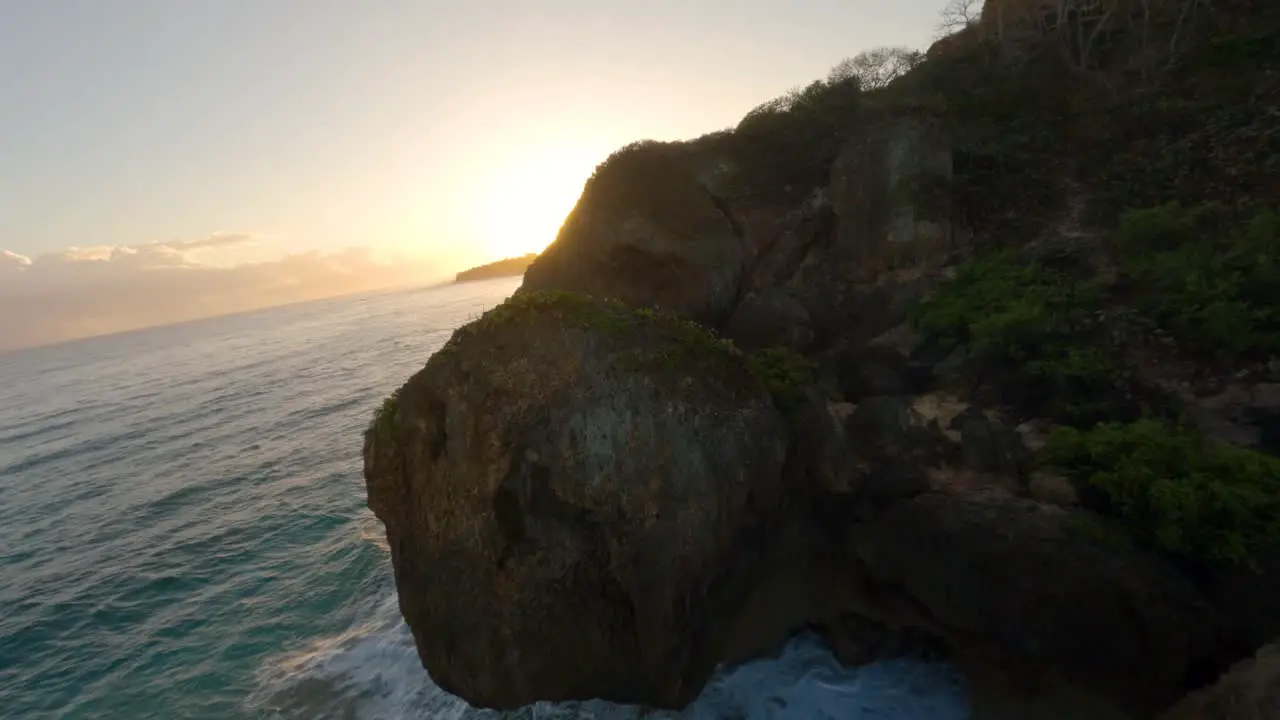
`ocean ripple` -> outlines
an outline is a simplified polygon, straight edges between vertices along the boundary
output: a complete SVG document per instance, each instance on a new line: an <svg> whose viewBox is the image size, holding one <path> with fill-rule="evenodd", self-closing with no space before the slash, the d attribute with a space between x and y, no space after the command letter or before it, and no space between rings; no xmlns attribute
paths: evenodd
<svg viewBox="0 0 1280 720"><path fill-rule="evenodd" d="M917 663L881 663L854 670L841 667L815 637L794 638L776 657L724 671L680 717L601 703L542 704L505 714L476 710L435 687L420 667L410 634L399 616L383 531L364 504L359 437L375 406L446 341L452 328L477 316L513 290L516 280L332 300L0 355L0 649L0 707L6 720L102 718L458 719L531 718L938 718L965 718L964 686L951 668Z"/></svg>

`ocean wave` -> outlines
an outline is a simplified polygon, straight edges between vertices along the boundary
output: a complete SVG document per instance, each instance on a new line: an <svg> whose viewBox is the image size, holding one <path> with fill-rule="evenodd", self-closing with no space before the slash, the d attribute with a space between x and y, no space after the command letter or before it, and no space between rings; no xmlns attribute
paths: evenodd
<svg viewBox="0 0 1280 720"><path fill-rule="evenodd" d="M478 709L435 686L419 662L411 632L402 620L390 575L364 588L367 594L352 626L342 633L315 641L300 651L273 658L258 671L258 688L246 704L264 720L393 720L425 718L444 720L819 720L826 718L876 718L882 720L968 720L967 685L958 670L949 664L909 659L885 660L854 668L842 665L818 635L806 632L789 639L776 655L719 670L696 701L681 712L666 712L599 701L535 704L509 713ZM379 547L384 562L389 560L382 526L369 514L356 523L360 541Z"/></svg>
<svg viewBox="0 0 1280 720"><path fill-rule="evenodd" d="M886 720L968 720L967 690L962 676L951 665L906 659L882 661L856 668L842 666L822 640L808 632L789 639L776 657L760 659L718 672L697 700L682 712L665 712L603 702L541 703L507 713L477 709L433 685L420 666L409 629L401 621L395 596L380 600L368 618L344 633L316 642L303 651L275 659L260 672L260 688L249 700L250 708L269 720L395 720L426 717L435 720L603 720L741 720L871 718Z"/></svg>
<svg viewBox="0 0 1280 720"><path fill-rule="evenodd" d="M0 370L0 603L0 706L4 720L101 718L222 720L245 717L310 720L651 718L798 717L962 718L963 691L948 667L887 663L855 669L842 668L815 637L797 637L774 657L721 673L683 716L597 702L534 705L509 714L474 709L430 683L398 610L383 529L366 507L360 480L360 435L382 397L416 371L459 323L480 313L515 288L516 281L337 301L81 343L7 358Z"/></svg>

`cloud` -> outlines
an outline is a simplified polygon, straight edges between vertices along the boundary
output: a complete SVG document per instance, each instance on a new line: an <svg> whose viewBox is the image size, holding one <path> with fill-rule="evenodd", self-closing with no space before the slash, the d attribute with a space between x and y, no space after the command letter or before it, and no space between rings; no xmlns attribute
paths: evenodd
<svg viewBox="0 0 1280 720"><path fill-rule="evenodd" d="M0 251L0 351L320 298L433 281L441 276L419 260L402 257L381 258L367 248L353 248L336 253L312 252L290 255L272 261L226 266L205 265L192 258L196 251L253 243L252 235L224 233L195 240L132 245L76 247L30 259L12 252Z"/></svg>
<svg viewBox="0 0 1280 720"><path fill-rule="evenodd" d="M25 256L6 250L0 250L0 274L8 272L14 272L24 270L32 264L30 259Z"/></svg>
<svg viewBox="0 0 1280 720"><path fill-rule="evenodd" d="M255 242L255 236L248 233L215 233L207 237L196 239L165 242L156 244L164 245L177 250L192 250L246 245Z"/></svg>
<svg viewBox="0 0 1280 720"><path fill-rule="evenodd" d="M131 247L115 247L106 260L115 268L128 268L139 269L173 267L182 267L188 265L186 257L182 252L166 244L156 244Z"/></svg>

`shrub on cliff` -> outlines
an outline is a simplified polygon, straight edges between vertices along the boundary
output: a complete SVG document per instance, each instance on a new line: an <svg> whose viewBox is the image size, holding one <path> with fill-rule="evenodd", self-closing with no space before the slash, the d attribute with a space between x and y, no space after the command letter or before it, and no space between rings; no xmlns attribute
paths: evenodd
<svg viewBox="0 0 1280 720"><path fill-rule="evenodd" d="M775 402L781 409L788 410L798 406L803 399L807 390L814 385L817 369L816 364L804 357L784 347L772 347L755 352L748 356L749 367L770 392Z"/></svg>
<svg viewBox="0 0 1280 720"><path fill-rule="evenodd" d="M778 192L799 196L826 182L833 162L842 144L856 132L862 94L857 77L835 77L827 81L816 81L805 87L763 104L749 112L725 140L729 155L735 164L741 193Z"/></svg>
<svg viewBox="0 0 1280 720"><path fill-rule="evenodd" d="M1110 242L1124 281L1123 291L1132 295L1138 308L1174 337L1181 347L1198 357L1231 360L1280 352L1280 214L1262 211L1246 221L1235 220L1224 206L1209 204L1187 207L1172 203L1124 214Z"/></svg>
<svg viewBox="0 0 1280 720"><path fill-rule="evenodd" d="M1134 533L1136 539L1183 558L1200 561L1247 562L1261 550L1280 544L1280 459L1256 451L1208 441L1190 429L1152 420L1142 420L1129 424L1103 424L1086 431L1064 427L1054 430L1040 456L1041 463L1058 469L1100 493L1107 511L1120 517Z"/></svg>
<svg viewBox="0 0 1280 720"><path fill-rule="evenodd" d="M389 443L393 441L395 428L398 421L399 411L399 391L397 390L384 399L374 413L366 432L370 434L379 436Z"/></svg>
<svg viewBox="0 0 1280 720"><path fill-rule="evenodd" d="M1022 387L1027 413L1048 415L1063 423L1083 424L1122 417L1128 412L1124 397L1116 391L1126 380L1121 364L1102 343L1098 314L1102 306L1101 290L1095 283L1078 281L1067 274L1005 252L969 261L959 267L957 275L914 308L913 318L917 328L946 347L967 346L972 354L983 356L1005 369L1004 388Z"/></svg>

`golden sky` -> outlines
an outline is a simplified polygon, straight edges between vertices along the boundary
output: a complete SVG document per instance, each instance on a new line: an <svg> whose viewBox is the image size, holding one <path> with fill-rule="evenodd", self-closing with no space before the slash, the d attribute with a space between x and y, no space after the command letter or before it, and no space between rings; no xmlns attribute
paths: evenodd
<svg viewBox="0 0 1280 720"><path fill-rule="evenodd" d="M36 293L84 297L86 283L151 286L127 279L159 268L280 270L299 257L351 258L348 247L433 280L472 265L540 249L549 243L595 165L616 148L638 139L681 139L732 126L754 105L825 75L839 60L876 45L926 46L938 26L939 0L794 0L540 0L183 0L0 2L0 296L0 316Z"/></svg>

